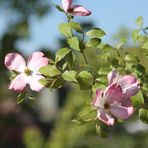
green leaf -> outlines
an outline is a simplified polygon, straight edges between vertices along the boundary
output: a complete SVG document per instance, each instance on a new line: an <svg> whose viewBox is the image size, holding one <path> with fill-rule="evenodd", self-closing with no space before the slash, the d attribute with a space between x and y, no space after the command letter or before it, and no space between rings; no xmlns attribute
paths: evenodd
<svg viewBox="0 0 148 148"><path fill-rule="evenodd" d="M51 85L50 84L50 88L59 88L63 86L64 85L64 81L62 77L57 77L59 78L54 79Z"/></svg>
<svg viewBox="0 0 148 148"><path fill-rule="evenodd" d="M40 84L44 86L47 86L48 82L48 80L44 78L43 78L39 80Z"/></svg>
<svg viewBox="0 0 148 148"><path fill-rule="evenodd" d="M101 126L96 124L96 132L99 136L103 138L107 138L107 134L106 133Z"/></svg>
<svg viewBox="0 0 148 148"><path fill-rule="evenodd" d="M55 65L46 65L48 66L41 67L39 70L40 73L48 77L52 77L57 76L61 74L60 72Z"/></svg>
<svg viewBox="0 0 148 148"><path fill-rule="evenodd" d="M58 77L56 78L46 79L44 78L39 80L40 84L48 88L59 88L63 86L64 85L64 81L62 77Z"/></svg>
<svg viewBox="0 0 148 148"><path fill-rule="evenodd" d="M117 49L119 49L123 47L126 41L122 41L120 42L116 45Z"/></svg>
<svg viewBox="0 0 148 148"><path fill-rule="evenodd" d="M76 77L77 72L75 71L67 71L69 70L65 71L62 75L63 79L67 81L76 82L77 82Z"/></svg>
<svg viewBox="0 0 148 148"><path fill-rule="evenodd" d="M72 37L68 39L68 43L71 48L76 50L79 51L81 50L80 47L79 41L77 37Z"/></svg>
<svg viewBox="0 0 148 148"><path fill-rule="evenodd" d="M145 67L144 66L140 64L136 64L133 68L134 72L139 76L143 76L145 73Z"/></svg>
<svg viewBox="0 0 148 148"><path fill-rule="evenodd" d="M104 36L105 35L107 34L102 30L99 28L94 28L90 30L91 31L86 32L86 35L92 38L99 38Z"/></svg>
<svg viewBox="0 0 148 148"><path fill-rule="evenodd" d="M137 63L138 61L137 57L130 54L126 54L125 58L124 59L128 64L129 62L132 63Z"/></svg>
<svg viewBox="0 0 148 148"><path fill-rule="evenodd" d="M148 41L146 41L142 46L141 48L147 49L148 51Z"/></svg>
<svg viewBox="0 0 148 148"><path fill-rule="evenodd" d="M25 95L26 94L22 93L18 95L17 98L17 104L18 104L22 103L25 99Z"/></svg>
<svg viewBox="0 0 148 148"><path fill-rule="evenodd" d="M72 52L70 52L67 59L67 64L70 70L71 69L73 68L76 61L76 57L74 53Z"/></svg>
<svg viewBox="0 0 148 148"><path fill-rule="evenodd" d="M17 72L13 71L9 71L9 76L10 74L9 79L11 80L15 78L18 74Z"/></svg>
<svg viewBox="0 0 148 148"><path fill-rule="evenodd" d="M48 88L50 87L53 81L53 79L47 79L43 78L39 80L40 84Z"/></svg>
<svg viewBox="0 0 148 148"><path fill-rule="evenodd" d="M107 85L106 82L100 81L102 80L98 81L96 80L95 84L92 86L92 90L95 94L96 92L96 90L101 89L105 89Z"/></svg>
<svg viewBox="0 0 148 148"><path fill-rule="evenodd" d="M57 10L61 12L66 12L58 5L53 4L53 6L55 6Z"/></svg>
<svg viewBox="0 0 148 148"><path fill-rule="evenodd" d="M111 51L115 49L111 46L112 45L106 44L105 45L104 44L102 49L106 51Z"/></svg>
<svg viewBox="0 0 148 148"><path fill-rule="evenodd" d="M81 71L77 76L77 78L79 85L82 90L91 88L93 83L94 78L93 77L91 73L87 71Z"/></svg>
<svg viewBox="0 0 148 148"><path fill-rule="evenodd" d="M147 96L148 96L148 75L145 75L145 76L142 81L142 87L141 88L143 93Z"/></svg>
<svg viewBox="0 0 148 148"><path fill-rule="evenodd" d="M71 50L67 48L61 48L60 51L59 49L55 55L55 61L58 62L64 58L68 53L69 55L69 53Z"/></svg>
<svg viewBox="0 0 148 148"><path fill-rule="evenodd" d="M62 67L62 71L65 71L68 65L68 64L67 60L63 65Z"/></svg>
<svg viewBox="0 0 148 148"><path fill-rule="evenodd" d="M110 68L108 67L101 67L98 72L99 75L103 75L108 76L106 75L110 72Z"/></svg>
<svg viewBox="0 0 148 148"><path fill-rule="evenodd" d="M67 69L65 68L72 69L73 69L74 66L76 61L76 57L74 53L71 51L67 56L66 62L63 64L62 69L64 71Z"/></svg>
<svg viewBox="0 0 148 148"><path fill-rule="evenodd" d="M59 26L59 31L66 37L72 37L72 32L71 27L67 24L69 23L61 23Z"/></svg>
<svg viewBox="0 0 148 148"><path fill-rule="evenodd" d="M148 30L148 27L145 27L144 30Z"/></svg>
<svg viewBox="0 0 148 148"><path fill-rule="evenodd" d="M77 116L76 119L72 120L72 122L77 123L75 124L81 125L89 122L95 119L95 118L97 114L95 110L91 107L86 107L88 108L84 108Z"/></svg>
<svg viewBox="0 0 148 148"><path fill-rule="evenodd" d="M142 122L146 124L148 124L148 110L142 108L140 109L139 110L139 116Z"/></svg>
<svg viewBox="0 0 148 148"><path fill-rule="evenodd" d="M141 28L143 24L143 18L144 17L140 16L135 20L137 21L135 21L137 25Z"/></svg>
<svg viewBox="0 0 148 148"><path fill-rule="evenodd" d="M139 35L140 29L137 29L133 31L132 34L132 38L134 42L137 42Z"/></svg>
<svg viewBox="0 0 148 148"><path fill-rule="evenodd" d="M132 103L134 107L139 107L144 104L144 100L143 95L141 91L139 91L136 95L131 97Z"/></svg>
<svg viewBox="0 0 148 148"><path fill-rule="evenodd" d="M29 101L30 100L34 100L32 101L36 100L36 98L32 96L28 96Z"/></svg>
<svg viewBox="0 0 148 148"><path fill-rule="evenodd" d="M68 25L77 32L82 33L82 29L79 23L73 22L68 22Z"/></svg>
<svg viewBox="0 0 148 148"><path fill-rule="evenodd" d="M96 47L101 43L101 39L97 38L92 38L88 41L87 46L90 47L95 48Z"/></svg>
<svg viewBox="0 0 148 148"><path fill-rule="evenodd" d="M90 71L94 72L94 70L92 66L88 64L83 64L79 66L82 68L84 68L82 69L86 71Z"/></svg>

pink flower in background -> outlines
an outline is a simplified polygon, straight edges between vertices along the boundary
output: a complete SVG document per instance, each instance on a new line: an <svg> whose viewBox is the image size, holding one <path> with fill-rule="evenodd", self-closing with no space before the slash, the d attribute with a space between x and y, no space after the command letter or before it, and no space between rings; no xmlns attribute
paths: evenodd
<svg viewBox="0 0 148 148"><path fill-rule="evenodd" d="M132 75L128 75L120 76L119 73L114 70L112 71L108 74L108 81L109 85L114 84L118 84L121 88L124 95L128 97L134 96L139 90L140 89L139 84L136 78L137 77L135 77Z"/></svg>
<svg viewBox="0 0 148 148"><path fill-rule="evenodd" d="M131 101L129 97L124 96L121 88L120 85L114 84L110 85L104 91L100 89L96 91L96 95L94 100L92 104L97 110L97 115L98 119L105 123L105 124L110 125L114 125L114 117L118 118L119 119L124 120L128 118L133 114L134 110L133 106L132 105Z"/></svg>
<svg viewBox="0 0 148 148"><path fill-rule="evenodd" d="M28 84L29 84L31 89L38 92L39 91L44 87L38 82L43 77L38 71L40 68L48 64L48 60L44 55L42 52L34 52L29 58L27 62L27 64L24 59L20 54L16 53L10 53L6 55L5 60L5 66L10 70L11 70L15 71L19 73L11 82L9 86L9 89L12 90L19 92L22 92L26 86Z"/></svg>
<svg viewBox="0 0 148 148"><path fill-rule="evenodd" d="M62 6L65 12L68 13L72 15L81 16L87 16L91 14L91 12L84 7L80 5L72 5L72 0L62 0Z"/></svg>

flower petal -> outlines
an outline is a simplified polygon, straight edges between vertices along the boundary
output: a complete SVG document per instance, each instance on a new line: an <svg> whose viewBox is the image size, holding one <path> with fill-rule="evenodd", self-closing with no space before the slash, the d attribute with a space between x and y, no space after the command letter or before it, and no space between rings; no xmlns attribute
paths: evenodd
<svg viewBox="0 0 148 148"><path fill-rule="evenodd" d="M72 3L72 0L62 0L62 6L65 12L67 12L67 11L70 7Z"/></svg>
<svg viewBox="0 0 148 148"><path fill-rule="evenodd" d="M114 116L119 119L124 120L129 118L134 112L134 108L132 106L130 107L126 107L118 105L111 105L109 109L109 112Z"/></svg>
<svg viewBox="0 0 148 148"><path fill-rule="evenodd" d="M136 95L136 94L139 90L140 88L138 83L135 77L131 75L126 75L122 77L121 77L118 82L118 83L121 87L123 91L124 94L129 97L132 96Z"/></svg>
<svg viewBox="0 0 148 148"><path fill-rule="evenodd" d="M104 94L104 98L105 102L110 103L116 102L120 102L122 98L122 90L120 86L116 84L111 84L113 85L110 85L105 89Z"/></svg>
<svg viewBox="0 0 148 148"><path fill-rule="evenodd" d="M34 91L40 92L39 91L45 86L42 86L39 82L40 79L43 78L41 75L33 74L31 78L30 77L30 82L27 83L29 84L31 89Z"/></svg>
<svg viewBox="0 0 148 148"><path fill-rule="evenodd" d="M44 57L44 54L41 52L35 52L30 56L32 57L29 57L27 64L28 68L33 71L36 71L36 73L39 69L40 68L48 64L48 58Z"/></svg>
<svg viewBox="0 0 148 148"><path fill-rule="evenodd" d="M119 76L119 73L117 71L113 70L109 73L108 74L108 82L110 86L113 82L117 83L116 82Z"/></svg>
<svg viewBox="0 0 148 148"><path fill-rule="evenodd" d="M114 118L103 110L98 110L98 114L97 115L98 119L102 121L103 122L108 125L112 125L113 127L114 123Z"/></svg>
<svg viewBox="0 0 148 148"><path fill-rule="evenodd" d="M140 85L139 87L137 83L134 84L130 84L124 85L124 87L122 89L124 94L129 97L136 95L140 88Z"/></svg>
<svg viewBox="0 0 148 148"><path fill-rule="evenodd" d="M91 11L88 10L84 7L80 5L74 5L73 7L72 5L68 12L69 13L73 15L80 16L86 16L91 15Z"/></svg>
<svg viewBox="0 0 148 148"><path fill-rule="evenodd" d="M127 107L131 107L132 105L132 103L131 98L124 96L121 101L120 104L121 102L121 106Z"/></svg>
<svg viewBox="0 0 148 148"><path fill-rule="evenodd" d="M122 85L127 84L132 84L137 82L135 81L137 81L135 76L130 75L126 75L124 76L119 79L119 82L121 85L124 84Z"/></svg>
<svg viewBox="0 0 148 148"><path fill-rule="evenodd" d="M5 60L4 62L6 67L10 70L14 70L18 72L23 72L26 66L25 60L24 59L20 54L16 53L10 53L6 55Z"/></svg>
<svg viewBox="0 0 148 148"><path fill-rule="evenodd" d="M9 89L12 90L16 91L17 92L22 92L24 89L26 85L26 82L23 76L24 75L19 74L21 75L16 76L11 82L9 86Z"/></svg>
<svg viewBox="0 0 148 148"><path fill-rule="evenodd" d="M101 107L102 106L103 107L104 106L103 102L103 98L102 97L103 91L100 89L99 88L96 92L96 94L95 98L92 103L93 106L96 107Z"/></svg>

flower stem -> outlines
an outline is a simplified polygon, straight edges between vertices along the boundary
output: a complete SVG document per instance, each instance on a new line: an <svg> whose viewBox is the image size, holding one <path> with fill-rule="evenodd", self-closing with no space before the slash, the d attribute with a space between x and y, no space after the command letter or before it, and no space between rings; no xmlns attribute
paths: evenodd
<svg viewBox="0 0 148 148"><path fill-rule="evenodd" d="M82 52L82 54L86 63L87 65L88 63L88 62L84 52Z"/></svg>

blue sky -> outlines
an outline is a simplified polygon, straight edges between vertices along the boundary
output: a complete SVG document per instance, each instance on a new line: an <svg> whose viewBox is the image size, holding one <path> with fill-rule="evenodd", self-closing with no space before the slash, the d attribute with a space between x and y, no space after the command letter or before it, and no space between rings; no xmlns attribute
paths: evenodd
<svg viewBox="0 0 148 148"><path fill-rule="evenodd" d="M134 22L137 17L141 15L144 18L145 26L148 26L148 0L76 0L75 3L77 4L81 4L87 8L92 11L92 15L87 17L76 17L76 21L82 20L83 21L91 20L95 22L95 26L100 27L107 33L107 36L105 37L105 41L108 41L112 35L113 34L121 27L119 26L126 26L132 29L136 28L136 26ZM45 17L41 19L32 17L30 20L31 27L30 28L30 34L31 36L29 40L19 41L17 44L19 49L23 50L28 52L26 53L30 53L40 48L41 47L50 47L56 50L58 49L58 46L56 40L59 35L60 37L60 33L58 31L58 24L65 21L65 16L61 13L59 13L54 7L51 13L53 14L48 13ZM61 1L62 0L50 0L50 2L55 3L60 5ZM0 19L0 25L3 23Z"/></svg>

